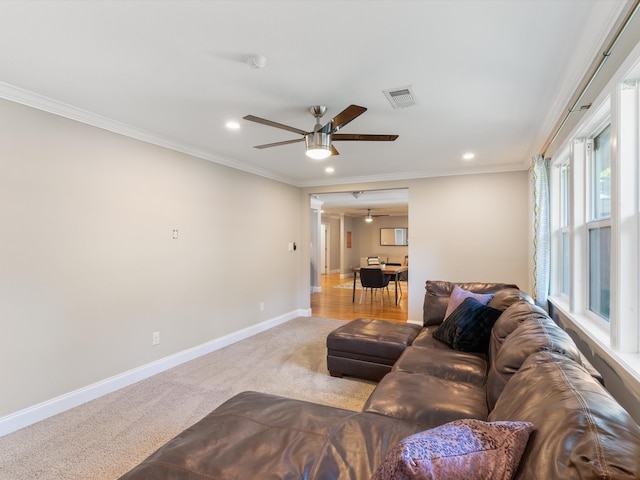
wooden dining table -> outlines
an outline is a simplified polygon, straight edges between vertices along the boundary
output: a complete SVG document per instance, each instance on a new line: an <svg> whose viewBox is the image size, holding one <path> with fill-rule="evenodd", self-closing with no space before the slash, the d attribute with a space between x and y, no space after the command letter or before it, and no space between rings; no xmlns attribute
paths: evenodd
<svg viewBox="0 0 640 480"><path fill-rule="evenodd" d="M399 289L399 275L404 272L408 272L408 266L403 266L385 265L382 271L385 275L391 275L394 277L395 287L395 303L397 306L399 299L398 293ZM355 297L357 276L361 269L360 267L355 267L357 268L353 268L353 284L352 303L356 302L355 301Z"/></svg>

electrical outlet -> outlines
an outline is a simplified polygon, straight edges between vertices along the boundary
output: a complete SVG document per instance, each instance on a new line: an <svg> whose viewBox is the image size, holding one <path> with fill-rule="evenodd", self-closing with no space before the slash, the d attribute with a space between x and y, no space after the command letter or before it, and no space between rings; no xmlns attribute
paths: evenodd
<svg viewBox="0 0 640 480"><path fill-rule="evenodd" d="M158 345L160 342L160 332L158 331L152 333L152 345Z"/></svg>
<svg viewBox="0 0 640 480"><path fill-rule="evenodd" d="M259 307L260 311L264 311L265 310L265 306L264 302L261 302L259 305Z"/></svg>

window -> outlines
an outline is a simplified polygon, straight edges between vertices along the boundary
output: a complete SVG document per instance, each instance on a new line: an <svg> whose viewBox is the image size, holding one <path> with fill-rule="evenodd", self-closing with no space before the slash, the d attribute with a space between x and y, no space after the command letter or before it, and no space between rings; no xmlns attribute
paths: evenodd
<svg viewBox="0 0 640 480"><path fill-rule="evenodd" d="M626 352L638 352L640 345L640 303L638 295L640 286L640 59L625 77L609 84L609 91L604 91L598 107L592 108L551 163L553 167L551 193L555 198L552 231L552 272L555 282L552 286L551 297L563 303L575 316L575 321L604 334L613 349Z"/></svg>
<svg viewBox="0 0 640 480"><path fill-rule="evenodd" d="M593 193L592 198L593 205L592 210L592 219L597 220L605 218L610 218L611 214L611 157L610 159L611 145L610 136L611 128L609 124L606 128L593 139L592 170L592 189Z"/></svg>
<svg viewBox="0 0 640 480"><path fill-rule="evenodd" d="M604 319L609 321L610 315L610 278L611 228L607 226L595 228L589 228L589 261L588 265L589 277L589 310L595 313Z"/></svg>
<svg viewBox="0 0 640 480"><path fill-rule="evenodd" d="M588 306L590 311L608 321L610 317L610 269L611 247L611 229L610 225L611 209L611 159L610 124L593 138L587 145L587 157L590 157L590 203L591 207L590 220L587 224L588 236Z"/></svg>
<svg viewBox="0 0 640 480"><path fill-rule="evenodd" d="M552 205L551 265L552 269L550 301L588 344L598 344L611 361L624 369L629 368L640 376L640 63L640 42L632 54L594 101L588 110L558 148L551 161L550 190Z"/></svg>
<svg viewBox="0 0 640 480"><path fill-rule="evenodd" d="M561 243L560 248L561 252L559 258L561 265L561 293L568 296L570 292L570 222L570 165L567 163L560 167L559 189L560 191L560 229Z"/></svg>

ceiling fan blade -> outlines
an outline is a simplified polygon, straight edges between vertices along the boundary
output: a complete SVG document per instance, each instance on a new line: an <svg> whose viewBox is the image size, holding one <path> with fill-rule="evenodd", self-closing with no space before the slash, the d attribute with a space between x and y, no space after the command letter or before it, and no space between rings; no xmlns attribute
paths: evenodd
<svg viewBox="0 0 640 480"><path fill-rule="evenodd" d="M261 149L273 147L290 144L297 143L304 141L304 136L303 138L291 140L277 142L273 143L254 146L254 148L259 149Z"/></svg>
<svg viewBox="0 0 640 480"><path fill-rule="evenodd" d="M372 134L343 134L337 133L332 135L332 140L337 141L395 141L398 137L398 135Z"/></svg>
<svg viewBox="0 0 640 480"><path fill-rule="evenodd" d="M333 156L340 155L336 148L335 148L332 143L331 146L331 155Z"/></svg>
<svg viewBox="0 0 640 480"><path fill-rule="evenodd" d="M334 133L338 131L342 128L347 124L362 114L367 111L367 108L356 105L350 105L337 115L329 122L331 125L331 132Z"/></svg>
<svg viewBox="0 0 640 480"><path fill-rule="evenodd" d="M310 132L307 132L300 129L269 120L258 117L251 115L246 115L243 119L257 123L273 127L278 128L302 135L305 135Z"/></svg>

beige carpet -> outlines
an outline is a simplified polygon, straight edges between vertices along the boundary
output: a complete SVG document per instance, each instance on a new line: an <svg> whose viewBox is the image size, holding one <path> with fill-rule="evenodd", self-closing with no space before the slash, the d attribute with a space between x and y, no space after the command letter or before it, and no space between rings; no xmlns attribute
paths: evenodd
<svg viewBox="0 0 640 480"><path fill-rule="evenodd" d="M315 317L301 317L133 385L21 430L0 438L0 480L62 480L72 479L111 480L119 477L167 441L235 394L245 390L256 390L359 411L375 386L373 382L349 378L331 378L326 369L326 335L345 322Z"/></svg>

